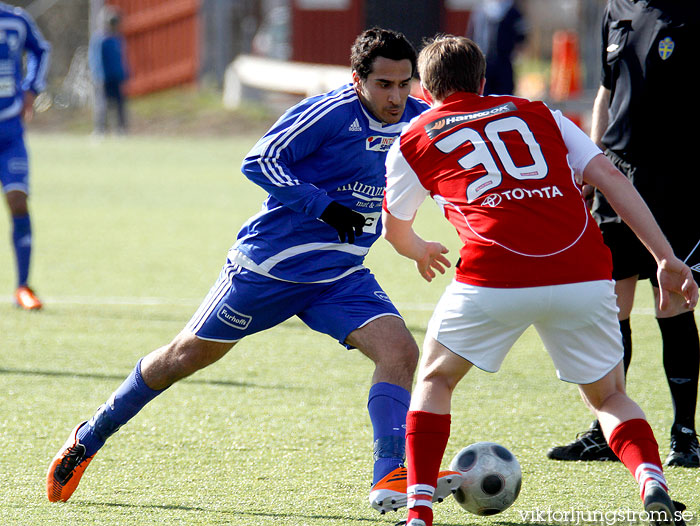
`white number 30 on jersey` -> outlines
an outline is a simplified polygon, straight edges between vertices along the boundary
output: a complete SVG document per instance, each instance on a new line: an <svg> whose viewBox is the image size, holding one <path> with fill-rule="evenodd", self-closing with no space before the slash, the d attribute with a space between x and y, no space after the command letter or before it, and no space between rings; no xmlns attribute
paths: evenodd
<svg viewBox="0 0 700 526"><path fill-rule="evenodd" d="M477 131L469 127L459 129L435 143L436 147L444 153L450 153L459 147L470 142L474 148L471 152L459 159L459 164L466 170L470 170L479 166L483 166L487 173L470 184L467 189L467 199L470 204L485 193L500 185L503 179L503 174L486 142L491 143L497 157L507 174L518 180L535 179L544 179L548 173L548 168L540 146L535 139L526 122L516 116L511 116L489 122L484 128L486 139ZM513 131L519 134L528 148L534 162L527 166L516 166L508 150L505 142L501 139L500 134Z"/></svg>

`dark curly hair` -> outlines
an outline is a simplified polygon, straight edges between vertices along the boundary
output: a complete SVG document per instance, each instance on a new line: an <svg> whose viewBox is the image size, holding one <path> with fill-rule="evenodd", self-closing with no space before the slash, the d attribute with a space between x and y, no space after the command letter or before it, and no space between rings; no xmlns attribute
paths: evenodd
<svg viewBox="0 0 700 526"><path fill-rule="evenodd" d="M413 46L402 33L377 27L373 27L362 32L356 39L351 50L350 62L352 70L356 72L361 79L365 80L372 71L374 60L379 56L393 60L399 60L408 59L412 66L412 76L416 71L417 54Z"/></svg>

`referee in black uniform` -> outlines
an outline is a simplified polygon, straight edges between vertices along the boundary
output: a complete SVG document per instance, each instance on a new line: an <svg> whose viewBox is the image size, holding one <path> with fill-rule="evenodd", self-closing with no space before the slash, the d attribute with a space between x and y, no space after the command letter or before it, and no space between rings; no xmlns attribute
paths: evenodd
<svg viewBox="0 0 700 526"><path fill-rule="evenodd" d="M665 0L609 0L604 13L602 37L602 83L594 103L591 136L618 168L629 178L646 201L677 255L697 271L700 267L700 171L696 161L700 148L700 108L696 96L696 82L692 80L700 55L700 2ZM624 365L627 372L632 353L630 318L638 279L650 279L656 301L656 316L663 342L663 364L673 402L674 420L671 430L670 452L664 463L669 466L700 467L700 451L695 426L700 348L694 313L686 309L680 296L674 297L671 307L661 312L658 307L658 285L655 274L656 264L647 250L615 213L600 192L595 191L592 212L612 253L620 324L625 352ZM607 445L598 423L594 423L571 444L551 448L546 455L555 460L618 460Z"/></svg>

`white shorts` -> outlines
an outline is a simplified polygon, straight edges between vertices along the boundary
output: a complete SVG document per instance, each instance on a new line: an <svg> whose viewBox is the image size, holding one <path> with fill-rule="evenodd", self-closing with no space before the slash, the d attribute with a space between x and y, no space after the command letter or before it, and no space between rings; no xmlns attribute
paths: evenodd
<svg viewBox="0 0 700 526"><path fill-rule="evenodd" d="M613 281L603 281L511 289L478 287L454 281L448 286L436 307L427 329L427 335L484 371L495 372L499 370L506 355L515 342L530 325L535 327L554 363L558 377L562 380L578 384L587 384L600 380L624 358Z"/></svg>

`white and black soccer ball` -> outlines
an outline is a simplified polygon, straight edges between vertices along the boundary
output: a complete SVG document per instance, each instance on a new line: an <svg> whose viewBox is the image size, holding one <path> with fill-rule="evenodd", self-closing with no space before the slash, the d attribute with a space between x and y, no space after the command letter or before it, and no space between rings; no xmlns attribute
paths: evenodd
<svg viewBox="0 0 700 526"><path fill-rule="evenodd" d="M514 455L506 448L499 444L491 442L478 442L462 449L452 460L449 466L451 470L460 472L463 477L463 482L454 495L455 499L466 511L478 515L493 515L504 511L514 503L518 496L521 488L522 476L520 464Z"/></svg>

